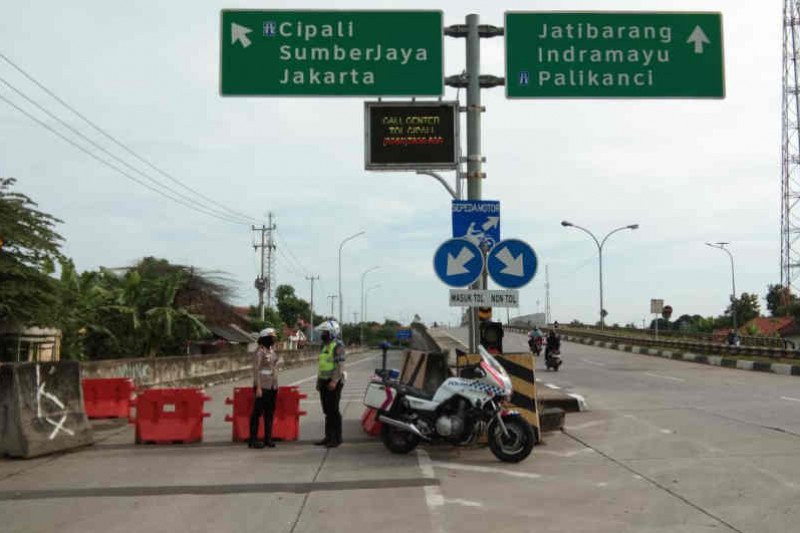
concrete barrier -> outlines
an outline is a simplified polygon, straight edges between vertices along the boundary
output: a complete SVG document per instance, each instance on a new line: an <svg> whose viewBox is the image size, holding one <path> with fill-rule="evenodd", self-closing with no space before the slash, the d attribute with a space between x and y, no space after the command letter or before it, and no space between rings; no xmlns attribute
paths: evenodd
<svg viewBox="0 0 800 533"><path fill-rule="evenodd" d="M79 363L71 360L52 363L17 363L0 365L0 454L21 458L29 458L91 444L93 440L91 428L84 410Z"/></svg>
<svg viewBox="0 0 800 533"><path fill-rule="evenodd" d="M83 378L131 378L137 388L143 388L177 386L208 386L249 377L252 371L253 355L243 350L218 354L142 358L99 360L82 363ZM283 358L285 367L289 368L316 361L319 353L318 347L312 347L305 350L279 351L278 355ZM347 354L358 353L349 350Z"/></svg>

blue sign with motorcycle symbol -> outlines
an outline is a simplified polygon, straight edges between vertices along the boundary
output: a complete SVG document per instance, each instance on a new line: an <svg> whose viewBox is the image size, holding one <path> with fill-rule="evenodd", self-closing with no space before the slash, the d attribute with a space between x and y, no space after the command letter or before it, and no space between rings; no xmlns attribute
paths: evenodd
<svg viewBox="0 0 800 533"><path fill-rule="evenodd" d="M521 240L513 239L507 239L496 244L489 254L487 260L488 273L495 282L502 287L510 289L515 289L523 286L530 282L536 274L538 263L537 257L531 246Z"/></svg>
<svg viewBox="0 0 800 533"><path fill-rule="evenodd" d="M445 241L437 250L434 255L434 269L438 277L446 284L452 287L463 287L471 284L479 278L484 268L484 260L483 255L477 246L468 240L459 238Z"/></svg>
<svg viewBox="0 0 800 533"><path fill-rule="evenodd" d="M454 238L465 238L480 248L485 245L488 251L500 241L500 201L482 200L453 200L452 205L452 226Z"/></svg>

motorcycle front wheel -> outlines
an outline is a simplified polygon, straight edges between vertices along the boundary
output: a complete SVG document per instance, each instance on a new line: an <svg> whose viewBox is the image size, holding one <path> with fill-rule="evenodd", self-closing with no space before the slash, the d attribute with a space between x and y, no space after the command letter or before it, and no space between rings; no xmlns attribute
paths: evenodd
<svg viewBox="0 0 800 533"><path fill-rule="evenodd" d="M501 461L512 463L516 463L525 459L531 454L534 444L535 436L529 423L518 414L502 417L508 433L508 437L504 434L498 423L494 420L490 423L488 430L490 451Z"/></svg>
<svg viewBox="0 0 800 533"><path fill-rule="evenodd" d="M419 437L411 433L387 424L383 424L381 432L382 440L386 448L391 452L397 454L408 454L416 448L420 441Z"/></svg>

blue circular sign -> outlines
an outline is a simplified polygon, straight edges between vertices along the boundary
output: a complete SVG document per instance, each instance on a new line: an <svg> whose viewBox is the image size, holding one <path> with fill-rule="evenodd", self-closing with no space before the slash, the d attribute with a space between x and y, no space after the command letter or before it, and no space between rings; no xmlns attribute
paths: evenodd
<svg viewBox="0 0 800 533"><path fill-rule="evenodd" d="M434 255L434 269L438 277L446 284L453 287L464 287L473 283L479 278L484 268L484 261L482 253L476 245L466 239L456 238L445 241L437 250Z"/></svg>
<svg viewBox="0 0 800 533"><path fill-rule="evenodd" d="M496 244L489 254L487 260L488 273L495 282L502 287L512 289L520 288L530 282L536 274L538 263L537 257L531 246L521 240L513 239L507 239Z"/></svg>

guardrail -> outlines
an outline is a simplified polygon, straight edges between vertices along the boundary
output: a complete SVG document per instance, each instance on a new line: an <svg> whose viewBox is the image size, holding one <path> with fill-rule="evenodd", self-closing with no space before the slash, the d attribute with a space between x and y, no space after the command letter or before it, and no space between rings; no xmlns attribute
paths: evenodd
<svg viewBox="0 0 800 533"><path fill-rule="evenodd" d="M731 346L723 343L668 339L642 336L625 335L616 333L608 333L580 328L560 327L559 330L562 335L586 338L623 345L633 345L647 347L658 347L700 354L739 356L757 356L775 359L791 359L800 360L800 354L797 350L768 346L757 346L749 345ZM505 327L505 331L527 334L528 330L521 328Z"/></svg>
<svg viewBox="0 0 800 533"><path fill-rule="evenodd" d="M658 337L679 340L684 340L713 343L726 344L726 336L715 335L711 333L694 333L671 330L658 330ZM771 347L784 349L788 350L793 348L792 343L785 339L779 337L767 336L746 335L740 337L740 346ZM571 330L583 330L630 337L643 337L648 338L653 336L653 330L647 330L624 328L607 328L602 330L595 326L582 326L580 327L568 326Z"/></svg>

